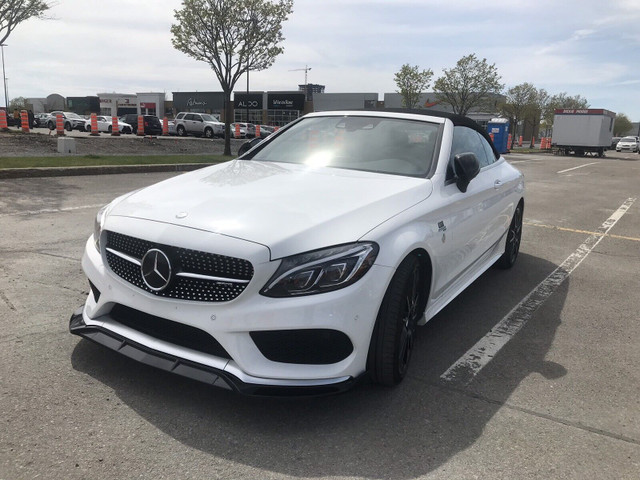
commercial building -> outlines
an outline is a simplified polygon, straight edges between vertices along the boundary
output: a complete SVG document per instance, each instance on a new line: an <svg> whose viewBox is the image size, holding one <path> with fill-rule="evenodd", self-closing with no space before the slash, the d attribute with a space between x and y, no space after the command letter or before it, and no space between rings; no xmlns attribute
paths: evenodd
<svg viewBox="0 0 640 480"><path fill-rule="evenodd" d="M278 91L274 92L234 92L234 111L233 118L235 122L246 122L248 118L250 123L273 125L274 126L283 126L300 117L305 113L312 111L312 106L305 101L305 93L297 91Z"/></svg>

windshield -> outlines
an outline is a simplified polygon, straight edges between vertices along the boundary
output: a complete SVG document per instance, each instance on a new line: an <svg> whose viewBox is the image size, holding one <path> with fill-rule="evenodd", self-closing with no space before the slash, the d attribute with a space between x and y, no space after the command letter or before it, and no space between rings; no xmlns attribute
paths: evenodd
<svg viewBox="0 0 640 480"><path fill-rule="evenodd" d="M81 119L81 118L78 114L71 112L66 112L65 115L68 118Z"/></svg>
<svg viewBox="0 0 640 480"><path fill-rule="evenodd" d="M625 137L620 141L625 142L634 142L637 140L633 137Z"/></svg>
<svg viewBox="0 0 640 480"><path fill-rule="evenodd" d="M391 118L356 116L306 118L295 124L250 157L256 160L303 164L320 167L326 166L356 170L414 176L425 176L429 171L433 161L439 124Z"/></svg>

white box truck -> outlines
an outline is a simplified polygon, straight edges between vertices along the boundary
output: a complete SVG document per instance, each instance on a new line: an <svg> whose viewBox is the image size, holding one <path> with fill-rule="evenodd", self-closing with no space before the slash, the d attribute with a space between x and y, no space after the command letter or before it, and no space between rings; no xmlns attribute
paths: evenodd
<svg viewBox="0 0 640 480"><path fill-rule="evenodd" d="M610 149L616 113L603 109L555 109L552 138L552 146L554 153L567 155L574 154L580 156L588 154L596 154L602 158L605 150Z"/></svg>

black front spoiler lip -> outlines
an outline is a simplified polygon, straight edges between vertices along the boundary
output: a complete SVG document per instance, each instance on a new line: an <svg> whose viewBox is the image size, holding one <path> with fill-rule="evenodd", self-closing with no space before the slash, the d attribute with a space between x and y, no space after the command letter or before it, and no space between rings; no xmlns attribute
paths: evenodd
<svg viewBox="0 0 640 480"><path fill-rule="evenodd" d="M346 381L330 384L302 386L264 385L248 383L242 381L228 372L152 349L133 341L102 327L86 325L82 313L84 308L80 307L70 318L69 329L71 333L82 337L122 354L139 362L173 373L217 387L233 391L250 396L317 396L335 394L351 389L358 380L351 377Z"/></svg>

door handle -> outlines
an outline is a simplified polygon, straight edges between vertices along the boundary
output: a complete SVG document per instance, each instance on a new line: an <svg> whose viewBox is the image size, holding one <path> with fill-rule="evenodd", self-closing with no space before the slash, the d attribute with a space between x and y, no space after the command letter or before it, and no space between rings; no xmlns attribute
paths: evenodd
<svg viewBox="0 0 640 480"><path fill-rule="evenodd" d="M494 189L499 189L503 184L504 183L500 180L495 180L494 185Z"/></svg>

